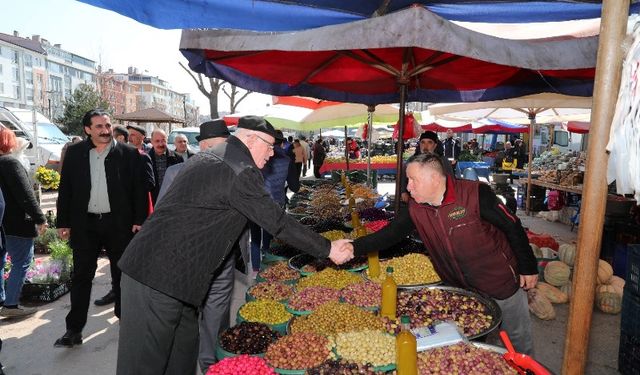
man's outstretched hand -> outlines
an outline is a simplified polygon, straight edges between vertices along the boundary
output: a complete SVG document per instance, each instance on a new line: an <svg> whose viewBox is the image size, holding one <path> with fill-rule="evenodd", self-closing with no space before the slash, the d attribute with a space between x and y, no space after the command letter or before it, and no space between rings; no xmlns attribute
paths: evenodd
<svg viewBox="0 0 640 375"><path fill-rule="evenodd" d="M332 241L331 246L329 257L335 264L339 265L345 263L354 258L353 246L351 244L351 240L342 239L338 240Z"/></svg>

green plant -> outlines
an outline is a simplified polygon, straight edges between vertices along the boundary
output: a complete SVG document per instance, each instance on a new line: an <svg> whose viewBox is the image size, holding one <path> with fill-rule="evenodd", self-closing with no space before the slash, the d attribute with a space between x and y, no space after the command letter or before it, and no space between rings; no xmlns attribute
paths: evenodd
<svg viewBox="0 0 640 375"><path fill-rule="evenodd" d="M62 265L61 275L62 279L68 279L71 271L73 268L73 253L71 248L65 240L57 239L48 244L51 251L51 261L59 261Z"/></svg>
<svg viewBox="0 0 640 375"><path fill-rule="evenodd" d="M60 175L57 171L41 166L37 168L35 175L36 180L41 184L43 188L47 189L51 189L55 190L58 189L60 181Z"/></svg>
<svg viewBox="0 0 640 375"><path fill-rule="evenodd" d="M36 237L35 242L35 246L38 253L42 253L46 254L50 253L49 244L56 240L60 240L57 233L56 229L52 228L47 228L43 234Z"/></svg>

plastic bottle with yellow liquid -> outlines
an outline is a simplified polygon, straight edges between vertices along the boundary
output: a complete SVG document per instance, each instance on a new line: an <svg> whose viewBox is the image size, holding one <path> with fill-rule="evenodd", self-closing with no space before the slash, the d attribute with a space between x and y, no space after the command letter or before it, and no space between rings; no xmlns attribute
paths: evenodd
<svg viewBox="0 0 640 375"><path fill-rule="evenodd" d="M346 176L344 170L341 173L341 181L342 185L346 187Z"/></svg>
<svg viewBox="0 0 640 375"><path fill-rule="evenodd" d="M410 330L410 317L405 315L401 317L401 331L396 337L396 365L397 375L418 375L417 362L417 342L416 338Z"/></svg>
<svg viewBox="0 0 640 375"><path fill-rule="evenodd" d="M360 226L362 226L357 210L353 210L351 214L351 222L353 230L357 230Z"/></svg>
<svg viewBox="0 0 640 375"><path fill-rule="evenodd" d="M370 252L367 254L368 262L368 273L370 278L373 279L378 278L380 274L380 268L379 255L378 251L372 251L374 252Z"/></svg>
<svg viewBox="0 0 640 375"><path fill-rule="evenodd" d="M386 271L387 275L385 279L382 284L382 301L381 305L380 314L382 317L386 317L390 319L396 319L397 292L397 285L393 278L393 267L387 267Z"/></svg>

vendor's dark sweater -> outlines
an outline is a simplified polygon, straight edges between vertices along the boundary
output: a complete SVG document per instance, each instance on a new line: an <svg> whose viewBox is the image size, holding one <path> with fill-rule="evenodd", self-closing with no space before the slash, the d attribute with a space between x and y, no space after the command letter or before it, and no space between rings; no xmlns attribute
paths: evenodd
<svg viewBox="0 0 640 375"><path fill-rule="evenodd" d="M537 265L524 230L519 220L516 216L509 213L499 201L489 186L481 183L478 187L478 197L480 218L504 233L517 263L517 272L522 275L538 274ZM412 232L416 228L406 205L402 205L400 210L395 219L379 232L359 239L354 242L355 255L361 255L374 250L383 251L399 242ZM469 246L474 246L470 242Z"/></svg>

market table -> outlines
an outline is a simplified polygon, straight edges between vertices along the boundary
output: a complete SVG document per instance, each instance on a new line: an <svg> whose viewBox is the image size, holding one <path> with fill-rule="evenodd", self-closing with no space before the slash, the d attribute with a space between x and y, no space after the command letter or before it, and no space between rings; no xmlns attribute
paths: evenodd
<svg viewBox="0 0 640 375"><path fill-rule="evenodd" d="M579 194L582 194L582 187L580 186L565 186L553 183L543 181L536 179L532 179L531 181L532 185L535 185L543 187L550 189L562 191Z"/></svg>
<svg viewBox="0 0 640 375"><path fill-rule="evenodd" d="M396 174L396 162L392 163L371 163L371 170L377 170L379 174ZM324 162L320 169L320 173L326 173L330 172L334 170L346 170L346 162L332 163L328 163ZM367 170L367 163L362 163L350 161L349 164L349 170Z"/></svg>
<svg viewBox="0 0 640 375"><path fill-rule="evenodd" d="M456 176L462 176L463 171L467 168L473 168L476 172L479 177L485 177L488 181L489 177L489 169L491 165L489 163L483 162L461 161L456 162Z"/></svg>

